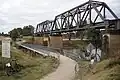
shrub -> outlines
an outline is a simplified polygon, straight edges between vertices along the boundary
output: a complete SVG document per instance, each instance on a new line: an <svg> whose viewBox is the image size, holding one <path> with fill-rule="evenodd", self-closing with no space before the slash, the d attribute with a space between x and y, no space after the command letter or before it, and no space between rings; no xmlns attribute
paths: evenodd
<svg viewBox="0 0 120 80"><path fill-rule="evenodd" d="M114 58L112 59L111 59L109 63L105 68L111 68L117 65L120 65L120 59L116 59Z"/></svg>

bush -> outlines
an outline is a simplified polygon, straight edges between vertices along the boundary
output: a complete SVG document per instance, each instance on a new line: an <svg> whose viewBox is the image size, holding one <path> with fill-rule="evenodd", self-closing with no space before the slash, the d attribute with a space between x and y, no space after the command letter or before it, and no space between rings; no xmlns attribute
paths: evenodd
<svg viewBox="0 0 120 80"><path fill-rule="evenodd" d="M114 58L112 59L111 59L109 63L105 68L111 68L117 65L120 65L120 59L116 59Z"/></svg>

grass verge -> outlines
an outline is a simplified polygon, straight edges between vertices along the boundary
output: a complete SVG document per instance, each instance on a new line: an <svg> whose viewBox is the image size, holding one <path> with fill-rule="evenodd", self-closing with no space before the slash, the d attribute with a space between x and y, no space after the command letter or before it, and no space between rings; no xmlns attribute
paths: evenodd
<svg viewBox="0 0 120 80"><path fill-rule="evenodd" d="M54 65L56 65L56 62L55 62L57 59L49 57L47 57L45 58L39 55L39 56L32 57L28 54L20 50L13 48L11 48L11 54L12 58L10 59L4 59L4 63L6 63L10 61L12 59L17 59L19 64L23 66L22 70L21 71L10 76L8 76L4 73L3 69L2 60L3 58L0 57L0 76L0 80L40 80L40 78L41 78L49 73L53 71L58 67ZM1 48L0 50L0 55L1 57Z"/></svg>
<svg viewBox="0 0 120 80"><path fill-rule="evenodd" d="M80 61L79 66L80 66L79 69L80 69L78 73L77 72L75 80L79 80L77 79L84 80L120 80L120 59L108 59L101 61L101 62L94 65L94 68L89 71L88 66L89 66L89 62L85 61Z"/></svg>

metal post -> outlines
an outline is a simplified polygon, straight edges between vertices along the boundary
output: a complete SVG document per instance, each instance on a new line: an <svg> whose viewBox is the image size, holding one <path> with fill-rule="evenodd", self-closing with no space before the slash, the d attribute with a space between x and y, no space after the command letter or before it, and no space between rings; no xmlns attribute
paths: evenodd
<svg viewBox="0 0 120 80"><path fill-rule="evenodd" d="M89 16L90 26L91 24L91 1L93 0L89 0Z"/></svg>
<svg viewBox="0 0 120 80"><path fill-rule="evenodd" d="M106 12L105 8L104 6L104 8L103 11L104 9L103 13L105 20L106 18L105 10Z"/></svg>

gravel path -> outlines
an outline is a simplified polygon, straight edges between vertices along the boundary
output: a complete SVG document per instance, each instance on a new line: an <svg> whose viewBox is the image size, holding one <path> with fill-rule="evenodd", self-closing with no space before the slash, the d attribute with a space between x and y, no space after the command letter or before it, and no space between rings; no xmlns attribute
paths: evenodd
<svg viewBox="0 0 120 80"><path fill-rule="evenodd" d="M57 70L54 72L50 74L47 75L49 76L46 76L42 79L40 80L73 80L74 76L75 78L75 73L74 69L76 62L67 57L60 55L60 64Z"/></svg>

